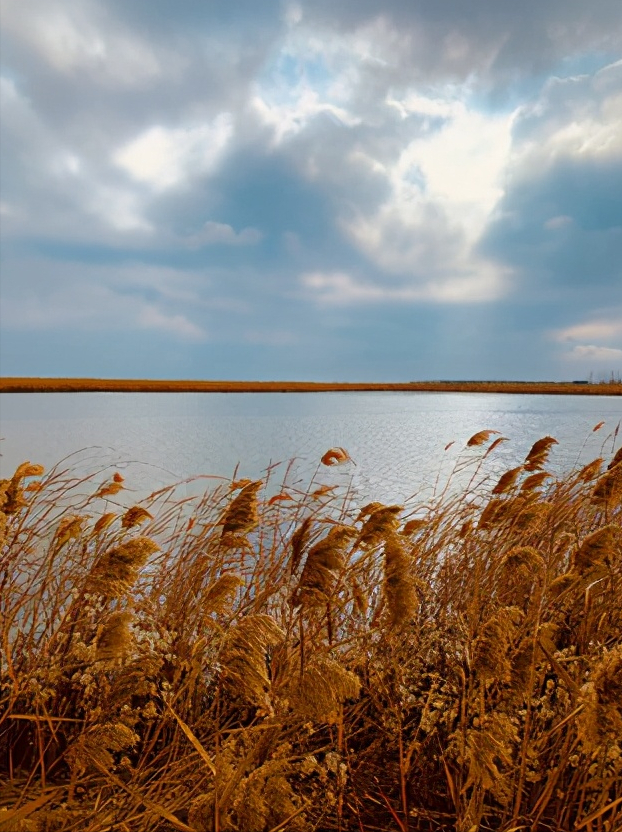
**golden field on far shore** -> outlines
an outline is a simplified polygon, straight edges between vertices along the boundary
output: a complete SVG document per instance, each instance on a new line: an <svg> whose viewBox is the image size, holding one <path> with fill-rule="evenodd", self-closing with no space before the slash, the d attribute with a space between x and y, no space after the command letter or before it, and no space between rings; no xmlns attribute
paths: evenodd
<svg viewBox="0 0 622 832"><path fill-rule="evenodd" d="M616 381L607 383L498 381L431 381L391 382L352 382L263 381L122 379L11 377L0 378L0 392L40 393L46 392L254 392L406 391L419 392L476 392L485 393L599 395L622 395L622 383Z"/></svg>

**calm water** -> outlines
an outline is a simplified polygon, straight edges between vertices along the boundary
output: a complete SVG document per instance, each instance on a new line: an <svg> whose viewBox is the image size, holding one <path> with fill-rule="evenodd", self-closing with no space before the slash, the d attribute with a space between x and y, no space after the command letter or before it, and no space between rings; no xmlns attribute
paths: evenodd
<svg viewBox="0 0 622 832"><path fill-rule="evenodd" d="M290 458L296 457L288 481L304 489L315 474L317 483L349 483L362 500L400 501L429 496L437 482L443 484L458 459L481 454L481 449L463 450L469 436L482 429L495 429L508 439L488 457L486 470L492 476L522 461L535 440L549 434L561 443L553 448L549 469L558 474L604 453L609 456L617 446L613 434L622 417L622 399L614 397L380 392L296 394L158 394L154 393L0 394L0 476L7 477L25 459L50 467L66 456L80 450L71 463L86 473L107 464L122 472L138 494L194 476L207 474L230 478L239 462L238 477L259 478L270 464L283 463L273 471L275 488ZM354 462L329 468L318 464L323 453L335 445L347 449ZM601 420L606 423L596 434L591 430Z"/></svg>

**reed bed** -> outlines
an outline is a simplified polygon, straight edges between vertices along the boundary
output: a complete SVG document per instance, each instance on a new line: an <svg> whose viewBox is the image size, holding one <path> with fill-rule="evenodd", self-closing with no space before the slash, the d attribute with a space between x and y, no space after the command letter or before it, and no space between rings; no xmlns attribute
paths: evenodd
<svg viewBox="0 0 622 832"><path fill-rule="evenodd" d="M249 832L503 830L615 832L622 825L622 452L615 449L617 430L603 442L602 458L558 478L545 467L555 438L539 438L522 464L491 482L481 481L482 464L505 438L484 430L468 439L455 472L469 483L458 494L447 484L423 504L354 506L351 492L321 482L327 466L350 464L346 448L328 449L307 489L293 487L285 474L276 495L267 498L271 470L263 479L222 482L199 496L182 497L174 485L130 506L123 476L113 471L83 477L61 464L49 472L28 461L0 485L0 829L39 832Z"/></svg>
<svg viewBox="0 0 622 832"><path fill-rule="evenodd" d="M66 392L244 392L320 392L341 391L465 392L564 395L622 395L622 380L612 374L610 381L578 382L472 381L355 382L255 381L219 380L182 380L63 378L7 377L0 378L0 392L9 393Z"/></svg>

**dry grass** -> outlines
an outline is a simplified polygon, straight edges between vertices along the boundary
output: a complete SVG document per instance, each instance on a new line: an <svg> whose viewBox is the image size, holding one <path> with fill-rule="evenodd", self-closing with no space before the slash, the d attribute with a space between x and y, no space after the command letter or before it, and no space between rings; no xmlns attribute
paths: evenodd
<svg viewBox="0 0 622 832"><path fill-rule="evenodd" d="M261 832L328 830L458 830L600 830L622 829L622 455L609 436L600 459L559 479L544 470L553 438L536 441L524 464L483 487L477 473L500 439L483 430L465 444L458 467L473 474L464 493L446 487L426 505L354 507L349 494L322 485L321 468L304 494L284 480L281 494L267 500L267 480L224 483L200 497L180 498L174 486L156 493L139 506L127 506L122 476L78 478L72 471L25 464L0 486L0 829L39 832L169 832L173 830ZM330 449L324 464L350 464L346 451Z"/></svg>
<svg viewBox="0 0 622 832"><path fill-rule="evenodd" d="M569 382L520 382L426 381L397 383L385 382L342 383L336 382L271 381L191 380L103 379L13 377L0 378L0 392L177 392L289 392L376 391L447 392L465 392L570 395L622 395L622 384L618 378L611 381L588 384L576 384Z"/></svg>

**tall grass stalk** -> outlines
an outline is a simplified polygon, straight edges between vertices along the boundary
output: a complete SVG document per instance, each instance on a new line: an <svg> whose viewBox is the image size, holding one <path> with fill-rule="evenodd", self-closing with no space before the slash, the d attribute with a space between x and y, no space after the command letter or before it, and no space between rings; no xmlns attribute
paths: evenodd
<svg viewBox="0 0 622 832"><path fill-rule="evenodd" d="M352 492L321 483L325 465L352 463L344 448L327 450L308 489L289 482L287 472L277 494L268 479L223 481L199 496L181 496L173 485L128 508L121 474L80 476L61 466L48 473L26 462L0 488L0 830L134 832L420 831L614 830L622 827L622 452L612 452L560 478L545 471L553 437L538 439L523 463L492 482L482 482L482 464L503 439L483 430L469 439L456 469L464 490L443 487L426 504L355 506Z"/></svg>

